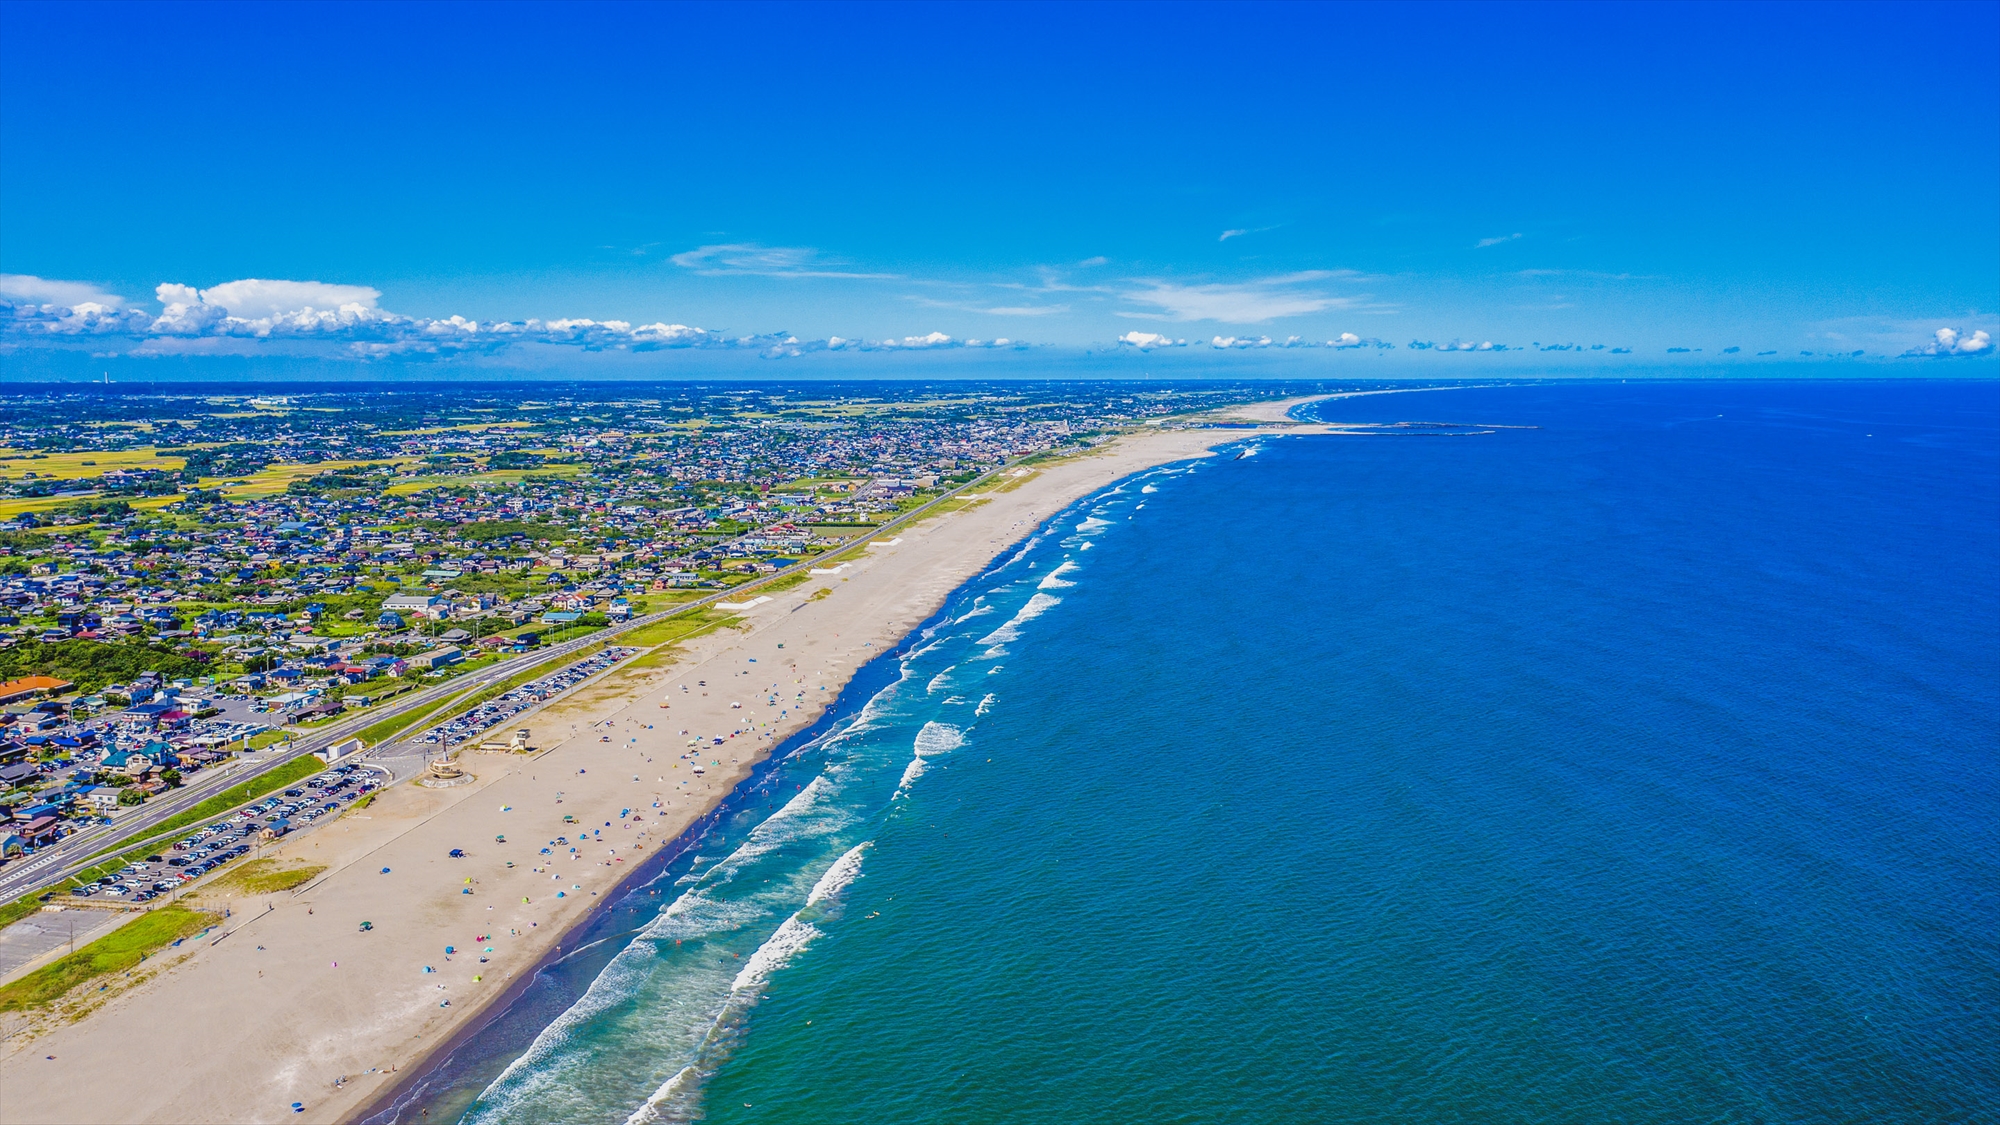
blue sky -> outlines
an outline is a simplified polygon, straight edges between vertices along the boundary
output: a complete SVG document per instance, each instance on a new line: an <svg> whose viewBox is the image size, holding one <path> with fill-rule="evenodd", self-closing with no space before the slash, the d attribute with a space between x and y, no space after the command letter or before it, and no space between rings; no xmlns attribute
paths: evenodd
<svg viewBox="0 0 2000 1125"><path fill-rule="evenodd" d="M2000 5L843 6L6 5L0 18L0 295L13 304L0 339L7 378L275 362L290 370L531 369L583 373L836 371L852 357L979 347L967 369L996 371L1125 354L1168 373L1299 343L1296 373L1422 373L1847 359L1934 371L1905 353L1991 365L2000 301Z"/></svg>

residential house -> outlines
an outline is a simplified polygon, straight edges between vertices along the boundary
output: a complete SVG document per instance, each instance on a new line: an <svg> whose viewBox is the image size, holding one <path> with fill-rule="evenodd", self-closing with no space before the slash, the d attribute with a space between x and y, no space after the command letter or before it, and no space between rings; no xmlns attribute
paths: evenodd
<svg viewBox="0 0 2000 1125"><path fill-rule="evenodd" d="M408 667L421 670L433 670L460 662L463 658L463 651L455 646L446 646L409 657L405 662Z"/></svg>

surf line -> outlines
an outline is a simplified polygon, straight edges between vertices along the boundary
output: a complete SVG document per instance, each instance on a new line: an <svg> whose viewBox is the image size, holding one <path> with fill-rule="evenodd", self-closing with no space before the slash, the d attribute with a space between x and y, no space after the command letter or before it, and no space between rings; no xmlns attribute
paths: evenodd
<svg viewBox="0 0 2000 1125"><path fill-rule="evenodd" d="M451 1064L459 1050L506 1018L536 983L558 984L549 972L588 939L616 938L620 953L644 930L642 925L608 933L592 933L613 911L665 876L677 860L694 854L720 824L742 812L758 809L764 796L759 792L800 753L859 717L875 699L904 678L904 663L981 598L983 586L1049 541L1057 529L1085 516L1131 480L1159 474L1162 466L1151 466L1063 506L1025 534L1017 550L1000 553L943 598L936 611L864 664L816 721L772 749L727 796L634 867L563 934L560 941L456 1031L400 1067L399 1079L376 1095L354 1119L365 1125L393 1125L429 1098L452 1088ZM556 1014L503 1052L511 1063L589 990L590 980L566 995ZM1037 611L1009 624L1022 624L1061 599L1039 593L1028 598ZM478 1082L483 1092L502 1071L496 1070Z"/></svg>
<svg viewBox="0 0 2000 1125"><path fill-rule="evenodd" d="M937 611L862 666L816 721L788 738L753 766L749 774L714 806L632 868L599 898L530 969L522 973L457 1030L400 1066L397 1080L378 1093L352 1120L368 1125L387 1125L406 1120L430 1098L450 1089L451 1065L460 1050L506 1018L536 983L557 984L549 972L587 945L617 939L613 958L643 932L644 924L598 933L613 910L629 902L667 875L676 862L695 853L717 827L744 811L761 809L765 797L758 791L773 781L799 754L858 719L872 701L904 678L903 662L952 621L952 615L976 595L975 584L1006 564L987 566L947 596ZM580 999L591 983L586 981L523 1041L507 1049L509 1061L529 1048L545 1028ZM478 1084L483 1091L497 1075L497 1071Z"/></svg>

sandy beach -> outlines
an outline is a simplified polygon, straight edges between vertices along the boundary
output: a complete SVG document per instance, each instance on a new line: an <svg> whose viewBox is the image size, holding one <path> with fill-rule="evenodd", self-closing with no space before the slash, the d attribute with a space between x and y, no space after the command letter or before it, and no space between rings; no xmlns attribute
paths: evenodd
<svg viewBox="0 0 2000 1125"><path fill-rule="evenodd" d="M342 1121L369 1105L537 965L638 864L715 806L786 736L811 724L858 669L932 614L951 591L1061 507L1139 469L1196 456L1252 430L1136 433L1089 454L1001 477L975 504L904 527L842 568L735 611L740 622L628 666L508 725L532 728L537 755L463 754L472 782L443 790L404 784L387 789L368 808L264 854L328 869L296 892L204 902L231 912L223 931L156 957L131 979L117 979L98 1009L76 1022L11 1020L0 1062L0 1122L151 1122ZM1245 420L1281 420L1286 404L1260 404Z"/></svg>

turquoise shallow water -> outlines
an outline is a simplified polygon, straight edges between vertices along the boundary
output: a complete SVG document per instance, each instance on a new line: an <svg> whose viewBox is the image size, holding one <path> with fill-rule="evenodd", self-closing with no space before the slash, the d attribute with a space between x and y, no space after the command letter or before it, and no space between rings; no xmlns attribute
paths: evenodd
<svg viewBox="0 0 2000 1125"><path fill-rule="evenodd" d="M1328 418L1535 426L1462 436L1287 438L1132 479L1063 515L870 676L841 718L758 781L759 791L609 926L568 994L555 989L466 1055L441 1106L487 1121L1971 1121L2000 1117L2000 869L1995 859L2000 703L2000 399L1990 384L1541 386L1350 398L1320 407Z"/></svg>

